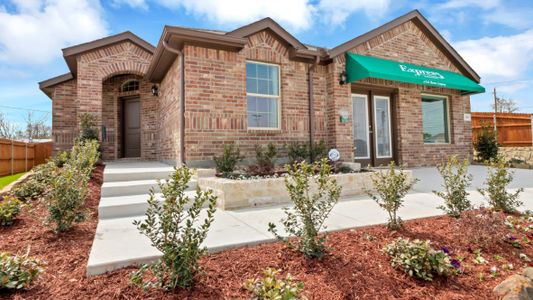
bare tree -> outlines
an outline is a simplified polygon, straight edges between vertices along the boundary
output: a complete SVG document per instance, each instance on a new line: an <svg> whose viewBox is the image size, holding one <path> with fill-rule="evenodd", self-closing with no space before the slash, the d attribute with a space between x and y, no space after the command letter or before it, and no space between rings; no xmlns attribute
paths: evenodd
<svg viewBox="0 0 533 300"><path fill-rule="evenodd" d="M46 115L39 119L35 119L32 112L28 112L26 119L26 130L23 136L28 139L30 142L34 139L45 139L50 138L51 134L51 130L50 126L46 125L45 120L46 122Z"/></svg>
<svg viewBox="0 0 533 300"><path fill-rule="evenodd" d="M496 111L502 113L513 113L518 111L519 109L516 103L512 98L507 99L498 97L496 99L496 103L497 107ZM494 110L495 109L494 104L492 104L492 109Z"/></svg>
<svg viewBox="0 0 533 300"><path fill-rule="evenodd" d="M0 138L15 139L17 136L17 134L20 130L18 126L14 123L7 120L4 114L0 112Z"/></svg>

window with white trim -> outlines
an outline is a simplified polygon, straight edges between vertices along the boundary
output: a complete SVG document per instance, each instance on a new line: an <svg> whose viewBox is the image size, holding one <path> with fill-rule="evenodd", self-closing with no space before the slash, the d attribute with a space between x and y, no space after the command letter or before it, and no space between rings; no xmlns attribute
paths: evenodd
<svg viewBox="0 0 533 300"><path fill-rule="evenodd" d="M247 104L247 112L248 128L254 128L275 129L279 128L280 101L280 83L279 66L277 65L248 61L246 64L246 82Z"/></svg>
<svg viewBox="0 0 533 300"><path fill-rule="evenodd" d="M424 143L429 144L450 143L449 130L448 98L447 97L423 95L422 98L422 109L423 131L423 137Z"/></svg>
<svg viewBox="0 0 533 300"><path fill-rule="evenodd" d="M123 83L121 87L121 92L128 92L135 91L139 90L139 81L134 79L132 79Z"/></svg>

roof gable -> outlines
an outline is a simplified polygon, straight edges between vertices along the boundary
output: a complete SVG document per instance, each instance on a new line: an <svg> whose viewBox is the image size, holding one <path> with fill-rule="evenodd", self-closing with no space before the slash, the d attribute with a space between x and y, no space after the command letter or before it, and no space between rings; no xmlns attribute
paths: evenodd
<svg viewBox="0 0 533 300"><path fill-rule="evenodd" d="M264 30L270 30L286 43L296 49L307 49L307 47L272 19L268 17L247 25L246 25L225 34L228 35L243 38L254 34Z"/></svg>
<svg viewBox="0 0 533 300"><path fill-rule="evenodd" d="M110 36L90 42L77 45L62 49L63 55L66 62L70 70L75 78L77 74L77 68L76 57L84 53L96 50L102 48L111 46L122 42L129 41L138 46L142 49L152 54L154 53L155 47L146 41L129 31L127 31L122 33Z"/></svg>
<svg viewBox="0 0 533 300"><path fill-rule="evenodd" d="M411 21L419 27L428 37L455 65L463 73L473 80L479 83L480 77L459 54L440 34L418 10L414 10L364 34L346 42L334 48L330 49L328 60L332 59L390 30L407 22Z"/></svg>

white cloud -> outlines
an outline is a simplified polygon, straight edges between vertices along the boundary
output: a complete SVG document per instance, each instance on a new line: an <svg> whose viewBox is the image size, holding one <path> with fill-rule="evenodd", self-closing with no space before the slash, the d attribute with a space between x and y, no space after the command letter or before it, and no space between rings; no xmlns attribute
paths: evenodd
<svg viewBox="0 0 533 300"><path fill-rule="evenodd" d="M286 26L292 30L302 30L309 29L312 23L312 15L314 11L314 6L307 0L230 0L223 1L211 0L158 0L159 4L172 9L184 8L186 12L199 17L204 17L213 22L221 24L242 25L243 23L252 22L264 17L270 17Z"/></svg>
<svg viewBox="0 0 533 300"><path fill-rule="evenodd" d="M60 53L60 49L71 45L85 42L102 37L108 33L98 0L11 0L15 10L9 11L0 4L0 61L9 64L45 64L57 57Z"/></svg>
<svg viewBox="0 0 533 300"><path fill-rule="evenodd" d="M318 12L322 17L324 22L333 26L339 26L343 24L350 15L358 11L363 11L369 16L381 17L387 10L390 5L390 0L361 0L357 1L351 0L320 0L317 6Z"/></svg>
<svg viewBox="0 0 533 300"><path fill-rule="evenodd" d="M533 9L523 7L511 8L503 6L499 8L492 11L488 13L483 16L483 21L488 24L489 23L498 24L508 26L512 28L521 29L528 29L533 27L533 18L531 17L533 14Z"/></svg>
<svg viewBox="0 0 533 300"><path fill-rule="evenodd" d="M533 82L533 81L523 80L525 81L518 81L513 83L503 84L498 84L498 91L501 92L505 93L512 94L516 92L527 88L530 87Z"/></svg>
<svg viewBox="0 0 533 300"><path fill-rule="evenodd" d="M148 5L145 0L112 0L111 3L112 6L114 6L118 7L124 5L126 5L132 8L139 8L145 10L149 9L148 8Z"/></svg>
<svg viewBox="0 0 533 300"><path fill-rule="evenodd" d="M450 0L442 4L438 5L438 8L443 9L455 9L474 6L477 7L484 9L491 9L499 6L500 4L500 0Z"/></svg>
<svg viewBox="0 0 533 300"><path fill-rule="evenodd" d="M486 37L480 39L463 41L454 43L454 46L457 50L474 69L478 72L485 82L490 82L514 79L518 79L529 71L533 62L533 28L520 34L506 36Z"/></svg>

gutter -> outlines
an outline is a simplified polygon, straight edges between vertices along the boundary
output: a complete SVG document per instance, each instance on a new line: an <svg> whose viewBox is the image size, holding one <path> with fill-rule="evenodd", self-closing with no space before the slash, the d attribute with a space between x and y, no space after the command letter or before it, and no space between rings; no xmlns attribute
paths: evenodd
<svg viewBox="0 0 533 300"><path fill-rule="evenodd" d="M313 79L313 75L317 65L320 61L320 56L316 54L315 59L315 63L309 64L308 73L308 98L309 104L308 102L309 108L309 145L310 162L313 163L313 158L311 154L313 150L314 144L314 139L313 135L315 130L315 120L314 115L315 113L313 104L314 100L313 85L314 87Z"/></svg>
<svg viewBox="0 0 533 300"><path fill-rule="evenodd" d="M180 60L180 84L179 88L180 92L180 120L179 124L180 128L180 164L185 166L185 127L184 129L185 123L185 79L184 56L183 51L170 47L164 39L162 44L165 49L172 53L177 54Z"/></svg>

